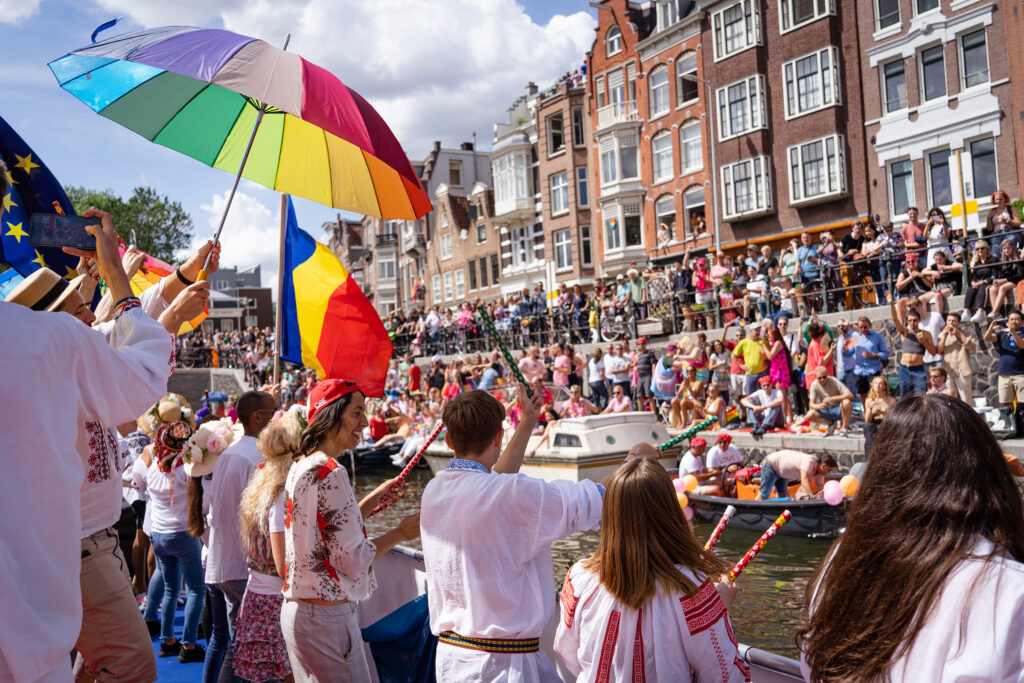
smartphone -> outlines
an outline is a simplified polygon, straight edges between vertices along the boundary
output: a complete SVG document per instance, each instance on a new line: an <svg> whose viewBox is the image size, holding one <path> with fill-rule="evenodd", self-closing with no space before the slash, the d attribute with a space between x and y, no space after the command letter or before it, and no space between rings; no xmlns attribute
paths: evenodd
<svg viewBox="0 0 1024 683"><path fill-rule="evenodd" d="M1002 318L996 318L994 322L999 325L1001 326L1005 326L1009 318L1005 317L1000 317Z"/></svg>
<svg viewBox="0 0 1024 683"><path fill-rule="evenodd" d="M70 247L91 251L96 249L95 237L84 230L85 226L98 224L100 219L93 217L89 218L56 214L40 213L33 213L30 218L29 242L35 247Z"/></svg>

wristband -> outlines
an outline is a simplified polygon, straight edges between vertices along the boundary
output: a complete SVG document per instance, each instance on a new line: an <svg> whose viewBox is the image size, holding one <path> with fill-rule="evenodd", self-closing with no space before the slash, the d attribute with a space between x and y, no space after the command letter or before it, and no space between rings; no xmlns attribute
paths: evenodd
<svg viewBox="0 0 1024 683"><path fill-rule="evenodd" d="M184 276L179 266L175 271L177 278L186 286L194 285L194 281L190 280Z"/></svg>
<svg viewBox="0 0 1024 683"><path fill-rule="evenodd" d="M131 296L132 297L127 297L118 302L113 311L112 318L116 319L121 316L125 312L134 308L141 308L141 302L137 297Z"/></svg>

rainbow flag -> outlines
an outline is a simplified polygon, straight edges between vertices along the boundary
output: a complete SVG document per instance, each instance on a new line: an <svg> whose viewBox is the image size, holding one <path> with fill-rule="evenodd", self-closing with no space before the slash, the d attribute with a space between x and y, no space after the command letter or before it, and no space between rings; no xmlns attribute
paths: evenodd
<svg viewBox="0 0 1024 683"><path fill-rule="evenodd" d="M175 273L175 268L161 260L141 252L146 257L140 267L132 277L130 283L133 292L137 297L144 291L154 285L158 284L161 279ZM178 332L179 336L198 328L207 317L209 308L209 302L203 312L193 319L182 324ZM126 245L119 237L120 245L119 249L122 259L127 249Z"/></svg>
<svg viewBox="0 0 1024 683"><path fill-rule="evenodd" d="M315 241L311 235L298 227L290 195L287 206L283 288L281 295L281 358L316 370L320 378L342 378L357 382L368 397L382 397L387 369L393 350L388 334L375 309L334 253L326 246Z"/></svg>

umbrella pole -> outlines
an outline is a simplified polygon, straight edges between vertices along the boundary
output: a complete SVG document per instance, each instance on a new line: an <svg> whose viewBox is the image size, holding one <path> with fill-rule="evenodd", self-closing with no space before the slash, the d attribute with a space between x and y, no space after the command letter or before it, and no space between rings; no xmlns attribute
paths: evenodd
<svg viewBox="0 0 1024 683"><path fill-rule="evenodd" d="M259 127L266 110L266 104L262 103L258 111L258 114L241 162L230 192L217 230L213 240L214 246L218 242L225 223L233 198L235 194ZM212 256L213 250L211 249L197 278L197 280L201 281L206 279Z"/></svg>
<svg viewBox="0 0 1024 683"><path fill-rule="evenodd" d="M286 229L287 195L282 193L281 196L280 217L279 271L278 276L278 295L275 322L275 346L273 379L275 386L279 383L280 359L282 339L282 316L284 273L284 257Z"/></svg>

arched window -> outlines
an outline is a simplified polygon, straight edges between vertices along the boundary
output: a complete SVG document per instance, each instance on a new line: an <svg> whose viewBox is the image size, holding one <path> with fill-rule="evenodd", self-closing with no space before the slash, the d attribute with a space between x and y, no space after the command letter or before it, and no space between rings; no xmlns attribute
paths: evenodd
<svg viewBox="0 0 1024 683"><path fill-rule="evenodd" d="M668 130L664 130L652 137L651 146L653 165L654 183L660 183L665 182L671 179L673 175L673 162L672 135Z"/></svg>
<svg viewBox="0 0 1024 683"><path fill-rule="evenodd" d="M704 187L695 184L683 192L683 210L685 234L687 238L695 238L707 232L705 216L705 194Z"/></svg>
<svg viewBox="0 0 1024 683"><path fill-rule="evenodd" d="M660 246L675 239L676 213L676 202L675 197L671 194L662 194L655 202L655 210L657 229L657 242Z"/></svg>
<svg viewBox="0 0 1024 683"><path fill-rule="evenodd" d="M675 63L677 83L677 105L693 102L699 98L700 82L689 79L697 76L697 54L691 50L679 55Z"/></svg>
<svg viewBox="0 0 1024 683"><path fill-rule="evenodd" d="M689 174L702 170L704 166L704 161L700 120L691 118L680 127L680 145L683 174Z"/></svg>
<svg viewBox="0 0 1024 683"><path fill-rule="evenodd" d="M614 26L606 32L606 57L610 57L621 52L622 50L622 41L621 32L618 27Z"/></svg>
<svg viewBox="0 0 1024 683"><path fill-rule="evenodd" d="M648 85L650 104L650 116L653 117L667 113L670 109L669 86L669 79L668 68L663 65L653 68L648 76Z"/></svg>

